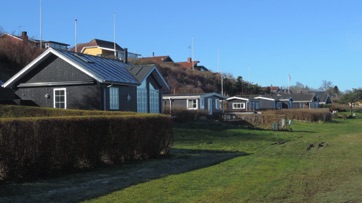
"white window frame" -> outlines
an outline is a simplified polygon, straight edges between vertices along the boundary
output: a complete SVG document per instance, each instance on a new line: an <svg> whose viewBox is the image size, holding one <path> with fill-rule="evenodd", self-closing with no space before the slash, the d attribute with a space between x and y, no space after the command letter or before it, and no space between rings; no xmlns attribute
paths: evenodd
<svg viewBox="0 0 362 203"><path fill-rule="evenodd" d="M119 110L120 108L119 92L119 88L117 87L110 87L109 90L109 106L110 110ZM113 90L116 94L114 95L112 94Z"/></svg>
<svg viewBox="0 0 362 203"><path fill-rule="evenodd" d="M187 109L190 110L197 110L198 108L198 99L187 99L186 101ZM189 106L189 101L195 101L196 103L196 107L192 107L194 106L190 107Z"/></svg>
<svg viewBox="0 0 362 203"><path fill-rule="evenodd" d="M232 105L232 109L245 109L245 103L239 102L237 103L233 103ZM236 106L239 105L240 105L240 107Z"/></svg>
<svg viewBox="0 0 362 203"><path fill-rule="evenodd" d="M220 109L220 99L215 99L215 109Z"/></svg>
<svg viewBox="0 0 362 203"><path fill-rule="evenodd" d="M54 88L53 91L53 107L56 108L60 108L55 106L57 105L56 98L56 91L64 91L64 109L67 109L67 97L66 88Z"/></svg>

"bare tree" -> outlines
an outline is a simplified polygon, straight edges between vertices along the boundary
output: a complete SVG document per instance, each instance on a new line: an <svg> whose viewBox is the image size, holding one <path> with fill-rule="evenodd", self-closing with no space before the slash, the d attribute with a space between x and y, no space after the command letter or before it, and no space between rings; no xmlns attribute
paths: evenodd
<svg viewBox="0 0 362 203"><path fill-rule="evenodd" d="M333 83L331 81L323 80L322 79L322 83L320 89L321 91L325 91L327 92L333 89L334 87Z"/></svg>

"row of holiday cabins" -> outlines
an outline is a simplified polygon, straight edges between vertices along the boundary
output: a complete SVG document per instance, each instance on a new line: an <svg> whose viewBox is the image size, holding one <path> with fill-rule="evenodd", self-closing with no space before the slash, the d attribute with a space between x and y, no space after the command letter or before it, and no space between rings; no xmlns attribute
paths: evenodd
<svg viewBox="0 0 362 203"><path fill-rule="evenodd" d="M215 93L190 94L172 95L163 95L164 108L169 111L176 109L201 110L207 110L211 114L222 111L235 112L250 112L264 110L289 109L298 109L302 108L306 109L315 109L320 107L323 105L332 103L330 96L324 92L315 92L317 93L294 94L277 94L275 93L271 94L259 95L226 97L222 95Z"/></svg>
<svg viewBox="0 0 362 203"><path fill-rule="evenodd" d="M173 95L164 94L170 92L170 88L165 79L155 65L133 65L119 60L49 48L42 54L11 78L2 84L3 90L14 93L13 100L20 104L69 109L85 109L119 111L130 111L146 113L161 113L166 109L184 108L190 110L205 109L211 114L222 111L253 111L265 109L298 108L317 108L319 100L316 96L303 100L298 100L296 95L265 95L254 97L234 97L228 98L216 93Z"/></svg>

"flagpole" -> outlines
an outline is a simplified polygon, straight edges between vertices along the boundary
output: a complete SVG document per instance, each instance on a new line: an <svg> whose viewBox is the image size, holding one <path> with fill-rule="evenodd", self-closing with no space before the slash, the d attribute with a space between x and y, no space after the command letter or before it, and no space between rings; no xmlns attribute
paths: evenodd
<svg viewBox="0 0 362 203"><path fill-rule="evenodd" d="M75 19L75 52L77 52L77 19Z"/></svg>
<svg viewBox="0 0 362 203"><path fill-rule="evenodd" d="M42 0L40 0L40 49L42 49Z"/></svg>
<svg viewBox="0 0 362 203"><path fill-rule="evenodd" d="M116 43L116 15L114 12L114 56L116 60L117 58Z"/></svg>
<svg viewBox="0 0 362 203"><path fill-rule="evenodd" d="M291 78L289 74L288 76L288 94L290 94L290 82Z"/></svg>

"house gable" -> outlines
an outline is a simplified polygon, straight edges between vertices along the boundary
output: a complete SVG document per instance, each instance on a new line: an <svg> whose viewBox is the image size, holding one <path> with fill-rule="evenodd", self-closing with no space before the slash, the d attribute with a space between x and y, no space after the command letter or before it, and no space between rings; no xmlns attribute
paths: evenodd
<svg viewBox="0 0 362 203"><path fill-rule="evenodd" d="M137 79L140 84L145 83L143 82L149 78L152 78L159 88L163 88L167 91L171 90L168 84L160 72L155 65L151 64L148 65L144 65L128 66L127 68L132 75Z"/></svg>
<svg viewBox="0 0 362 203"><path fill-rule="evenodd" d="M63 85L86 84L92 84L96 81L93 78L76 68L71 65L62 59L52 55L45 60L40 63L30 72L18 81L19 87L30 86L50 86Z"/></svg>
<svg viewBox="0 0 362 203"><path fill-rule="evenodd" d="M100 83L112 84L127 85L139 85L138 81L126 69L126 64L118 60L104 58L88 55L65 51L57 50L50 48L42 54L2 85L4 87L11 87L20 80L24 78L28 80L34 76L33 72L34 68L36 73L40 71L36 69L42 68L41 64L44 62L51 61L53 57L57 57L63 60L67 63ZM62 63L62 61L60 60L57 62Z"/></svg>

